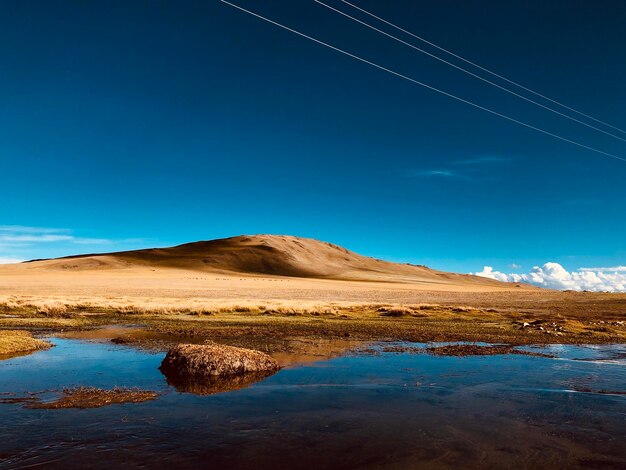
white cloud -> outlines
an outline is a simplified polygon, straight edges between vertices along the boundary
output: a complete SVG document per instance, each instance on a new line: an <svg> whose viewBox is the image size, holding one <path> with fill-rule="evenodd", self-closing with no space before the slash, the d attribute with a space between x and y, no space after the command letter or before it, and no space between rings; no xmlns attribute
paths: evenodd
<svg viewBox="0 0 626 470"><path fill-rule="evenodd" d="M24 260L16 258L10 257L0 257L0 265L3 264L11 264L23 262Z"/></svg>
<svg viewBox="0 0 626 470"><path fill-rule="evenodd" d="M32 227L17 225L0 225L0 246L26 246L32 244L43 243L66 242L77 244L108 244L113 242L113 240L96 238L89 238L77 237L72 234L71 230L65 229L42 227Z"/></svg>
<svg viewBox="0 0 626 470"><path fill-rule="evenodd" d="M70 233L70 230L66 229L53 228L43 227L33 227L17 225L0 225L0 233L6 232L11 233L28 233L41 234Z"/></svg>
<svg viewBox="0 0 626 470"><path fill-rule="evenodd" d="M142 244L148 242L148 240L137 238L119 239L91 238L75 236L70 229L43 227L33 227L17 225L0 225L0 263L17 262L27 259L45 257L53 248L57 254L60 249L71 254L81 250L77 246L90 245L98 246L109 245L113 246Z"/></svg>
<svg viewBox="0 0 626 470"><path fill-rule="evenodd" d="M15 242L20 243L35 243L48 242L71 241L75 239L73 236L67 235L43 234L0 234L0 242L9 243Z"/></svg>
<svg viewBox="0 0 626 470"><path fill-rule="evenodd" d="M486 266L479 272L471 274L507 282L522 282L546 288L561 290L575 290L580 291L584 290L595 291L626 292L626 274L621 274L622 269L608 268L598 268L593 270L586 268L582 268L578 271L567 272L559 263L547 262L542 267L536 266L527 274L510 274L494 271L492 267Z"/></svg>
<svg viewBox="0 0 626 470"><path fill-rule="evenodd" d="M420 171L413 173L413 176L422 177L441 177L469 179L467 176L457 172L443 169L439 169L437 170L428 170Z"/></svg>
<svg viewBox="0 0 626 470"><path fill-rule="evenodd" d="M615 266L613 267L601 267L586 268L584 267L579 269L582 271L587 271L608 272L626 272L626 266Z"/></svg>
<svg viewBox="0 0 626 470"><path fill-rule="evenodd" d="M471 157L459 160L453 161L443 167L425 170L416 170L407 174L411 177L425 177L445 179L445 178L458 179L473 180L477 172L483 169L484 165L502 164L511 162L516 159L511 157L487 156L482 156L478 157Z"/></svg>
<svg viewBox="0 0 626 470"><path fill-rule="evenodd" d="M518 264L514 263L513 263L508 266L512 269L520 269L522 266Z"/></svg>

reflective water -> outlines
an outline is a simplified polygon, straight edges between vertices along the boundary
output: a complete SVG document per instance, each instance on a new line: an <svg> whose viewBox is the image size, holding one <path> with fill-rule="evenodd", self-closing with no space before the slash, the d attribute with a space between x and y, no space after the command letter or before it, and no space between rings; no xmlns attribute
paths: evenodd
<svg viewBox="0 0 626 470"><path fill-rule="evenodd" d="M555 359L515 355L471 357L436 357L422 354L382 353L378 355L350 355L285 369L246 388L207 396L178 392L157 370L164 354L140 351L124 346L55 338L56 348L0 362L0 396L83 385L107 388L117 386L138 387L163 393L157 400L139 404L116 405L95 409L29 410L17 403L0 405L0 466L4 468L118 467L227 468L475 468L626 468L626 347L620 346L533 348L559 356Z"/></svg>

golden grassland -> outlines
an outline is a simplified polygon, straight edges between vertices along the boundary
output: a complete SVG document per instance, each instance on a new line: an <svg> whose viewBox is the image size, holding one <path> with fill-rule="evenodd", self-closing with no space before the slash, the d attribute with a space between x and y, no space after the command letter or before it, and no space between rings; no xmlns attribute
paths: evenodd
<svg viewBox="0 0 626 470"><path fill-rule="evenodd" d="M34 338L30 332L17 330L0 330L0 357L30 352L43 349L47 349L51 346L49 342Z"/></svg>
<svg viewBox="0 0 626 470"><path fill-rule="evenodd" d="M482 341L516 344L545 343L626 343L626 294L551 291L522 284L503 283L474 276L442 272L420 266L392 263L361 256L334 245L303 238L261 235L194 243L170 248L74 257L0 266L0 329L28 329L35 332L88 329L110 324L135 325L154 335L167 335L181 339L214 339L235 345L248 346L263 342L286 344L290 337L329 340Z"/></svg>
<svg viewBox="0 0 626 470"><path fill-rule="evenodd" d="M315 300L265 299L262 303L249 300L235 302L231 299L151 297L80 297L0 296L0 328L19 328L37 331L82 330L110 324L140 325L143 330L156 334L174 336L183 340L191 338L215 339L244 346L269 338L278 341L287 338L349 338L355 340L436 341L477 341L516 344L577 343L626 343L626 299L624 295L544 291L483 293L422 292L420 297L427 301L416 303L361 303L342 300L331 302Z"/></svg>

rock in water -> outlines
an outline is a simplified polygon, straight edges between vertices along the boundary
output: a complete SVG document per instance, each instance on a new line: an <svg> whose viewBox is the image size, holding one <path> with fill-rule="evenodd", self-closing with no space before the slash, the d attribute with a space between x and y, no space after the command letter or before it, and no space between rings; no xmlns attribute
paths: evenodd
<svg viewBox="0 0 626 470"><path fill-rule="evenodd" d="M183 378L176 376L166 375L166 379L168 384L176 388L178 392L190 393L198 395L210 395L230 391L246 388L274 374L275 371L267 372L252 372L240 375L216 376L212 378Z"/></svg>
<svg viewBox="0 0 626 470"><path fill-rule="evenodd" d="M169 350L160 367L161 371L168 377L187 379L214 379L218 377L229 377L251 373L273 373L280 369L279 364L270 356L260 351L223 345L213 342L208 342L204 344L180 344Z"/></svg>

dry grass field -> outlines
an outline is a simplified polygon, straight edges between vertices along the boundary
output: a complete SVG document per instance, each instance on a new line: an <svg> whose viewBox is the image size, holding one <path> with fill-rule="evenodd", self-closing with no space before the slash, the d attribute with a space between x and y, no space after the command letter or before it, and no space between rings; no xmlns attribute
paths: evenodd
<svg viewBox="0 0 626 470"><path fill-rule="evenodd" d="M34 338L30 332L17 330L0 330L0 357L30 352L43 349L46 349L50 347L50 343Z"/></svg>
<svg viewBox="0 0 626 470"><path fill-rule="evenodd" d="M386 339L422 341L451 341L464 340L513 343L517 344L559 342L567 343L624 342L626 338L626 294L550 291L529 286L503 283L473 276L440 272L421 266L391 263L361 256L334 245L313 240L282 236L243 236L228 239L194 243L171 248L74 257L0 266L0 328L61 329L83 329L110 323L139 323L153 332L235 341L239 338L272 337L277 339L291 337Z"/></svg>

